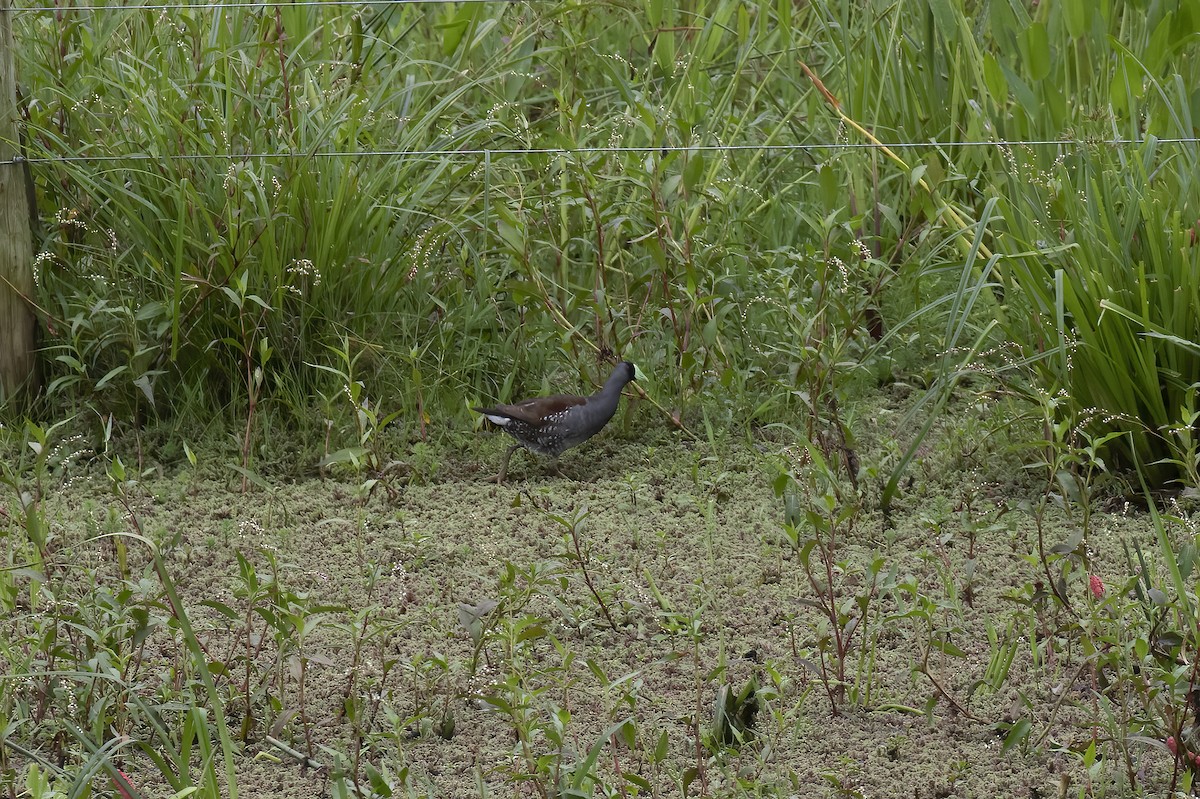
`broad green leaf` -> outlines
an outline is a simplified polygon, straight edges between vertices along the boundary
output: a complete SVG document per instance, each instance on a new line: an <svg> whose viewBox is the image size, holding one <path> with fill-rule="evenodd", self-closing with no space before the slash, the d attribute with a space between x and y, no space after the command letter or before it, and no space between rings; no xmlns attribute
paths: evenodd
<svg viewBox="0 0 1200 799"><path fill-rule="evenodd" d="M1050 73L1051 61L1051 53L1046 26L1040 22L1033 22L1026 31L1025 37L1028 59L1028 72L1030 80L1037 82L1045 80Z"/></svg>
<svg viewBox="0 0 1200 799"><path fill-rule="evenodd" d="M995 56L990 52L984 54L983 67L984 82L990 96L997 106L1003 107L1007 100L1008 94L1008 84L1000 65Z"/></svg>
<svg viewBox="0 0 1200 799"><path fill-rule="evenodd" d="M1062 0L1063 13L1068 35L1077 40L1086 33L1090 15L1093 11L1091 5L1094 0L1089 0L1085 6L1085 0Z"/></svg>
<svg viewBox="0 0 1200 799"><path fill-rule="evenodd" d="M956 40L958 33L958 19L961 12L956 9L952 0L929 0L929 9L933 17L937 34L950 41Z"/></svg>

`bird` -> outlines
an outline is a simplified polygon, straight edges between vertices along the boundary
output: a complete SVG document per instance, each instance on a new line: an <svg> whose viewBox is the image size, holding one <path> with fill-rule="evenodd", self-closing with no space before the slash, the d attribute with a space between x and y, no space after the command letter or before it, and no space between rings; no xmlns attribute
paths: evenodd
<svg viewBox="0 0 1200 799"><path fill-rule="evenodd" d="M603 429L615 413L623 388L632 380L647 380L643 372L633 362L621 361L601 389L590 396L558 395L526 399L514 404L472 408L517 440L503 456L499 473L495 479L498 484L503 483L509 461L514 451L523 447L533 452L553 458L556 471L558 458L561 453L586 441Z"/></svg>

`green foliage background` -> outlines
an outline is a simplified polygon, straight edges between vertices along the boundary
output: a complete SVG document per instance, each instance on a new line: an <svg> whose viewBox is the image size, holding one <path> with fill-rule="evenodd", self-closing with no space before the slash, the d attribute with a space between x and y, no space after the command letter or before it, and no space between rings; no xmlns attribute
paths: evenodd
<svg viewBox="0 0 1200 799"><path fill-rule="evenodd" d="M454 417L479 398L505 399L571 381L555 370L603 377L594 355L631 357L656 375L655 396L664 408L687 412L701 395L723 401L727 418L818 417L850 373L870 361L873 378L935 360L943 380L982 351L1008 351L997 368L1015 370L1032 390L1067 397L1063 412L1094 434L1133 430L1108 444L1120 461L1172 459L1171 474L1194 473L1188 416L1198 378L1195 142L1197 115L1199 2L962 2L568 2L312 5L16 12L24 117L43 214L38 299L47 322L51 397L132 417L241 419L259 398L287 418L306 420L318 391L336 406L341 373L417 424L432 414Z"/></svg>

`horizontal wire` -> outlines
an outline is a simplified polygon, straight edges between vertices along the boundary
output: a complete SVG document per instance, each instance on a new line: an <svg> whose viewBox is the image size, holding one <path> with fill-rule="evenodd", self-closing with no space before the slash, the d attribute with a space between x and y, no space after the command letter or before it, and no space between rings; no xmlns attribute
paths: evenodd
<svg viewBox="0 0 1200 799"><path fill-rule="evenodd" d="M245 2L171 3L158 3L123 5L32 6L24 7L12 7L9 11L23 13L81 11L87 11L192 10L239 9L299 6L303 7L328 6L429 5L456 3L472 4L514 2L519 0L282 0L278 2L264 2L260 0L250 0Z"/></svg>
<svg viewBox="0 0 1200 799"><path fill-rule="evenodd" d="M0 165L92 162L151 161L224 161L314 158L364 158L385 157L408 158L441 158L455 156L496 156L648 153L681 153L747 151L810 151L852 149L899 149L933 148L943 149L1053 146L1075 147L1086 146L1124 146L1144 144L1146 139L1104 139L1046 140L942 141L816 143L798 144L771 144L549 148L494 148L466 149L333 151L298 152L294 151L216 154L178 154L163 156L140 153L123 155L20 157L0 161ZM1154 139L1159 144L1200 144L1198 137Z"/></svg>

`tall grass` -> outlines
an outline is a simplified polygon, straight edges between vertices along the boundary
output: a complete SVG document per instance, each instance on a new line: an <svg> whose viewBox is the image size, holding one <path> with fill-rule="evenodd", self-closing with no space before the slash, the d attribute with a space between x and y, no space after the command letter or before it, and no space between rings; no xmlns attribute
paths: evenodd
<svg viewBox="0 0 1200 799"><path fill-rule="evenodd" d="M1038 389L1048 395L1061 392L1061 420L1103 444L1102 450L1113 466L1149 468L1156 482L1179 478L1195 486L1197 461L1193 439L1195 385L1200 379L1200 320L1196 280L1198 262L1194 226L1200 217L1200 195L1195 177L1197 152L1195 143L1157 140L1195 137L1197 118L1190 88L1200 76L1192 59L1180 60L1200 19L1191 5L1172 11L1153 5L1147 15L1130 14L1134 6L1116 4L1103 15L1078 16L1076 3L1068 3L1044 20L1045 33L1033 28L1028 41L1030 74L1052 110L1069 101L1088 111L1088 126L1074 128L1086 138L1145 140L1135 145L1004 149L1006 178L995 183L1004 223L995 245L1008 256L999 271L1011 289L1006 331L1033 361ZM1045 77L1061 74L1066 100L1056 101ZM1065 45L1038 48L1042 36Z"/></svg>
<svg viewBox="0 0 1200 799"><path fill-rule="evenodd" d="M242 417L266 409L304 423L310 396L329 387L330 348L368 353L375 393L423 424L429 413L454 416L478 397L504 398L571 380L588 384L611 354L636 358L655 371L662 406L683 413L702 395L729 399L729 418L821 412L796 382L827 354L813 349L807 321L831 309L859 357L837 361L839 374L881 351L868 343L866 320L882 310L892 328L961 284L949 271L1036 249L1048 227L1096 223L1081 207L1042 210L1041 185L1020 177L998 140L1184 135L1191 130L1194 65L1183 58L1195 13L1113 1L1088 14L1081 0L1028 8L1011 3L754 3L714 1L628 8L601 2L231 9L61 11L18 16L29 154L38 158L38 197L46 219L39 273L54 396L115 411L120 419ZM922 354L950 346L935 315L915 317ZM971 252L976 221L990 198L1005 219ZM1049 284L1033 269L1030 282L998 298L1020 305ZM1128 163L1134 152L1123 147L1092 174ZM798 327L779 312L815 303ZM1150 427L1166 425L1177 404L1168 397ZM1039 145L1032 161L1052 161L1056 149ZM1121 398L1108 415L1137 415ZM827 292L831 265L842 291ZM910 143L882 152L872 142ZM1022 269L998 266L1006 282ZM1003 315L996 301L977 313Z"/></svg>
<svg viewBox="0 0 1200 799"><path fill-rule="evenodd" d="M1159 476L1195 477L1196 461L1186 452L1191 438L1187 414L1194 409L1200 362L1196 342L1200 340L1200 297L1195 280L1200 264L1191 228L1200 212L1191 152L1152 141L1138 148L1116 152L1101 147L1065 156L1044 171L1027 164L1015 169L1014 185L1025 175L1027 182L1007 216L1010 222L1004 238L1022 253L1010 261L1009 277L1021 290L1023 318L1013 320L1028 341L1038 341L1046 356L1036 360L1039 381L1050 394L1061 389L1070 400L1065 407L1081 428L1097 436L1119 432L1107 445L1114 464L1130 468L1139 463L1153 467Z"/></svg>
<svg viewBox="0 0 1200 799"><path fill-rule="evenodd" d="M723 3L701 12L655 5L645 16L605 4L334 8L75 12L21 16L31 156L79 158L39 166L40 205L58 216L44 234L40 279L50 315L57 394L170 415L247 407L256 370L263 370L267 399L284 389L301 398L325 379L304 364L323 361L325 345L347 336L376 351L388 390L410 401L409 366L420 370L435 409L461 409L463 395L511 395L552 364L588 372L593 350L631 354L660 367L675 405L684 406L722 370L745 366L736 334L765 249L802 246L808 234L793 221L817 186L811 157L770 151L605 151L524 155L479 150L774 144L833 137L819 118L800 126L813 94L793 58L804 18L774 25L774 8ZM824 193L856 212L831 164ZM428 155L335 155L331 153L431 151Z"/></svg>

